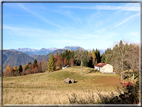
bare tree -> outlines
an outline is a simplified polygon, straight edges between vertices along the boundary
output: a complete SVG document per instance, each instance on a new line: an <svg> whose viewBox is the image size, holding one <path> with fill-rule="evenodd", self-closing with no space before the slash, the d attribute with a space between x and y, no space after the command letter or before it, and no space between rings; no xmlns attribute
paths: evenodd
<svg viewBox="0 0 142 107"><path fill-rule="evenodd" d="M44 61L43 60L41 64L42 72L45 72L47 69L47 62Z"/></svg>
<svg viewBox="0 0 142 107"><path fill-rule="evenodd" d="M134 45L135 44L130 44L129 49L130 54L129 55L129 64L130 64L133 71L133 81L134 79L134 69L139 67L139 47Z"/></svg>
<svg viewBox="0 0 142 107"><path fill-rule="evenodd" d="M129 53L128 52L128 42L123 40L122 42L122 40L118 43L117 43L113 49L112 55L113 55L112 61L114 64L112 65L117 65L116 69L117 67L118 71L120 68L121 74L121 82L123 80L123 76L124 62L128 60L127 59L126 57Z"/></svg>
<svg viewBox="0 0 142 107"><path fill-rule="evenodd" d="M89 61L89 57L90 58L87 51L80 50L76 50L74 54L74 60L80 61L81 63L81 74L82 76L83 66L83 61L84 59Z"/></svg>

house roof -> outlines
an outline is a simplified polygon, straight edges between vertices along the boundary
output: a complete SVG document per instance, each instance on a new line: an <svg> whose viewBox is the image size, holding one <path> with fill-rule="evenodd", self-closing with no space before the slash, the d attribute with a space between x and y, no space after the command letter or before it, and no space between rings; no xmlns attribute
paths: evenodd
<svg viewBox="0 0 142 107"><path fill-rule="evenodd" d="M106 63L99 63L96 65L94 66L101 67L102 67L106 65Z"/></svg>

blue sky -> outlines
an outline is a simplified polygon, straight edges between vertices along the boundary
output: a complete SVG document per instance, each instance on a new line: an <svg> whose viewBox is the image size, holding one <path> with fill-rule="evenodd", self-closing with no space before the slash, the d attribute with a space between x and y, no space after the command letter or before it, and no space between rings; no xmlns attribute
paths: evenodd
<svg viewBox="0 0 142 107"><path fill-rule="evenodd" d="M114 43L124 39L134 43L140 43L140 3L3 3L3 49L31 48L37 49L54 47L59 48L63 48L66 46L80 46L86 49L101 49L112 48Z"/></svg>

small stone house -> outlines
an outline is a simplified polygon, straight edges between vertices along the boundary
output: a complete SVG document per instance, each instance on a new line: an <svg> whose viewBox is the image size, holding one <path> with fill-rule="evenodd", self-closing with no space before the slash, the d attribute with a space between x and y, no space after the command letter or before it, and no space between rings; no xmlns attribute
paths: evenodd
<svg viewBox="0 0 142 107"><path fill-rule="evenodd" d="M103 63L98 63L98 64L94 66L94 70L95 69L103 73L116 73L114 72L113 71L113 66L109 64Z"/></svg>

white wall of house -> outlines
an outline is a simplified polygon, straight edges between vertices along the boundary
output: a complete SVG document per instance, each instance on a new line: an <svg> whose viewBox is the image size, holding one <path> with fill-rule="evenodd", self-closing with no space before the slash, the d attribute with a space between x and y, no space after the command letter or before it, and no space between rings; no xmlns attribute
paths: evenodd
<svg viewBox="0 0 142 107"><path fill-rule="evenodd" d="M109 64L104 65L106 66L100 67L95 66L94 70L95 69L98 70L103 73L112 73L113 71L113 66Z"/></svg>
<svg viewBox="0 0 142 107"><path fill-rule="evenodd" d="M94 69L98 70L99 72L101 67L94 66Z"/></svg>
<svg viewBox="0 0 142 107"><path fill-rule="evenodd" d="M107 64L101 68L100 71L100 72L105 73L112 73L113 71L113 66L109 64Z"/></svg>

